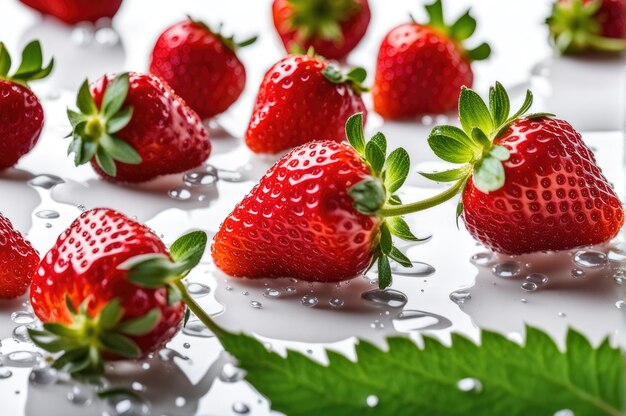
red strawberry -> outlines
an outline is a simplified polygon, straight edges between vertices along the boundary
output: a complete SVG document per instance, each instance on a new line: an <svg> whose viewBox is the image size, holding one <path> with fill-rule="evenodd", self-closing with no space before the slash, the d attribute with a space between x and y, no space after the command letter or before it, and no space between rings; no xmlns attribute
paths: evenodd
<svg viewBox="0 0 626 416"><path fill-rule="evenodd" d="M121 5L122 0L19 0L24 4L46 15L51 15L68 24L74 24L82 22L95 22L102 18L112 18L117 12Z"/></svg>
<svg viewBox="0 0 626 416"><path fill-rule="evenodd" d="M0 170L14 166L20 158L31 150L37 142L43 127L44 115L42 107L36 96L28 87L27 82L43 78L49 74L53 67L53 59L46 67L42 69L42 51L38 41L33 41L27 45L22 53L22 61L19 67L13 75L9 75L11 64L11 59L3 43L0 43Z"/></svg>
<svg viewBox="0 0 626 416"><path fill-rule="evenodd" d="M208 119L225 111L237 100L244 88L246 77L245 68L236 55L236 49L252 44L257 38L252 38L240 43L235 42L233 37L226 38L217 31L211 30L206 24L189 19L172 26L161 34L153 50L150 66L150 72L162 78L197 112L202 119Z"/></svg>
<svg viewBox="0 0 626 416"><path fill-rule="evenodd" d="M433 5L425 6L431 19L426 25L419 24L414 21L397 27L387 34L380 47L374 84L372 88L374 110L386 119L397 119L410 118L426 114L435 114L444 113L454 110L458 101L458 92L462 86L472 87L473 82L472 61L486 59L490 54L490 47L485 43L471 50L466 50L462 43L472 35L476 27L476 21L467 12L452 25L445 25L441 0L437 0Z"/></svg>
<svg viewBox="0 0 626 416"><path fill-rule="evenodd" d="M80 113L68 109L68 115L74 131L69 135L73 137L69 150L75 154L75 162L77 166L91 161L92 166L103 178L117 182L143 182L162 175L182 172L198 166L208 158L211 148L208 134L197 114L161 79L151 74L125 73L117 76L106 75L94 83L90 89L87 81L81 86L76 103Z"/></svg>
<svg viewBox="0 0 626 416"><path fill-rule="evenodd" d="M292 52L294 47L305 51L313 46L318 54L330 59L343 59L353 50L363 37L368 27L371 15L368 0L274 0L272 8L274 24L283 44L288 52Z"/></svg>
<svg viewBox="0 0 626 416"><path fill-rule="evenodd" d="M463 89L460 98L460 119L463 129L450 126L436 126L429 137L429 143L436 155L449 162L463 164L458 169L423 175L440 182L456 182L453 187L429 200L427 206L422 202L387 210L384 215L402 214L438 204L462 192L462 201L457 212L462 215L467 229L475 239L495 251L510 254L563 250L606 242L616 235L624 223L624 210L613 189L597 165L593 154L570 124L546 114L524 115L532 103L532 94L528 92L525 103L515 115L509 117L510 104L508 94L498 82L490 91L489 108L476 93L468 89Z"/></svg>
<svg viewBox="0 0 626 416"><path fill-rule="evenodd" d="M557 0L554 4L552 14L547 20L554 46L564 53L581 53L590 51L611 52L621 52L626 50L626 0Z"/></svg>
<svg viewBox="0 0 626 416"><path fill-rule="evenodd" d="M362 128L363 118L359 113L347 121L346 132L352 146L332 141L316 141L295 148L278 161L226 219L215 237L211 252L216 265L225 272L236 277L260 278L265 277L293 277L309 281L342 281L363 273L377 257L381 288L390 285L389 257L410 267L410 261L392 245L390 232L408 240L416 240L401 217L386 219L376 213L387 203L397 203L397 197L391 195L403 184L409 170L409 157L404 149L397 149L386 158L386 139L379 133L365 145Z"/></svg>
<svg viewBox="0 0 626 416"><path fill-rule="evenodd" d="M30 284L33 275L39 263L39 256L37 252L31 245L18 231L14 229L9 219L0 214L0 265L0 298L5 299L15 298L25 294Z"/></svg>
<svg viewBox="0 0 626 416"><path fill-rule="evenodd" d="M30 336L37 345L52 352L65 351L55 365L71 373L101 373L103 358L140 358L162 347L179 329L184 312L180 291L174 286L200 259L204 246L201 242L200 256L186 236L172 245L170 255L160 239L147 227L134 221L113 210L99 208L82 213L59 237L56 243L43 259L33 279L31 290L31 302L35 313L44 324L44 331L32 330Z"/></svg>
<svg viewBox="0 0 626 416"><path fill-rule="evenodd" d="M360 85L366 77L365 70L356 67L345 75L335 66L316 56L290 55L278 62L267 72L261 85L251 119L245 135L245 142L251 150L257 153L278 153L313 140L330 140L340 142L344 140L344 126L348 118L357 112L366 113L366 109L359 93L366 90Z"/></svg>

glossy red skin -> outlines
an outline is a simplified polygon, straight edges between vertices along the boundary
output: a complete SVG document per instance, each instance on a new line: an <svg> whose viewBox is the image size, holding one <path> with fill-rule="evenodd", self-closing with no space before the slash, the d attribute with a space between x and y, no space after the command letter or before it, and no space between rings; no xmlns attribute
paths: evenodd
<svg viewBox="0 0 626 416"><path fill-rule="evenodd" d="M386 119L401 119L412 118L426 114L439 114L456 110L458 103L459 92L462 86L473 87L473 74L470 63L456 44L446 36L428 27L409 22L395 28L386 35L380 47L377 60L375 79L372 89L374 110Z"/></svg>
<svg viewBox="0 0 626 416"><path fill-rule="evenodd" d="M625 39L626 37L626 0L602 0L601 6L596 15L596 19L601 25L602 30L601 31L602 36L614 38Z"/></svg>
<svg viewBox="0 0 626 416"><path fill-rule="evenodd" d="M351 278L365 271L371 262L379 236L380 217L362 215L354 209L352 199L348 194L348 188L372 175L370 169L351 146L330 141L317 141L296 148L279 160L225 220L215 237L212 247L212 255L216 265L227 274L237 277L257 278L272 277L292 277L308 281L335 282Z"/></svg>
<svg viewBox="0 0 626 416"><path fill-rule="evenodd" d="M138 345L144 355L157 350L173 337L179 329L185 308L182 302L168 305L166 288L153 289L141 288L128 281L126 272L116 267L128 259L142 254L155 253L168 254L161 240L147 227L129 219L122 214L109 209L100 208L84 212L59 237L56 243L42 260L32 282L30 297L34 312L42 322L71 323L71 317L65 303L65 296L69 296L75 308L88 298L87 309L90 316L96 316L103 307L114 298L119 298L124 312L122 321L143 316L155 307L161 311L161 319L152 331L142 336L130 336Z"/></svg>
<svg viewBox="0 0 626 416"><path fill-rule="evenodd" d="M27 240L25 240L21 233L14 229L9 219L0 214L0 299L11 299L21 296L26 293L39 263L39 256L37 252Z"/></svg>
<svg viewBox="0 0 626 416"><path fill-rule="evenodd" d="M82 22L95 22L102 18L113 18L121 6L122 0L19 0L24 4L46 15L51 15L68 24L74 24Z"/></svg>
<svg viewBox="0 0 626 416"><path fill-rule="evenodd" d="M211 146L208 133L197 114L175 93L169 85L156 76L150 74L130 73L129 77L130 87L124 106L133 106L133 115L129 124L116 135L130 144L141 155L142 161L138 166L117 162L117 175L113 178L101 170L93 158L91 162L94 169L105 179L116 182L143 182L162 175L184 172L200 165L209 157ZM91 85L91 92L99 108L106 86L114 79L114 75L106 75Z"/></svg>
<svg viewBox="0 0 626 416"><path fill-rule="evenodd" d="M348 118L357 112L362 112L365 120L367 111L360 95L354 91L348 83L335 84L325 78L322 71L328 64L317 58L301 55L290 55L278 62L267 72L261 85L245 137L246 143L251 150L257 153L279 153L296 146L315 140L331 140L340 142L345 140L345 124Z"/></svg>
<svg viewBox="0 0 626 416"><path fill-rule="evenodd" d="M42 107L38 99L29 88L11 81L0 79L0 170L6 169L15 165L21 157L27 153L34 147L38 140L43 127L44 115Z"/></svg>
<svg viewBox="0 0 626 416"><path fill-rule="evenodd" d="M315 38L304 41L303 44L305 50L312 46L317 54L327 58L340 60L346 57L358 44L366 33L371 17L371 12L367 0L355 0L358 4L359 8L358 12L346 20L340 23L341 31L343 35L343 40L339 42ZM272 12L275 27L284 46L286 51L290 53L298 32L290 28L288 23L293 9L287 0L274 0L272 6Z"/></svg>
<svg viewBox="0 0 626 416"><path fill-rule="evenodd" d="M187 20L173 25L162 33L157 41L153 50L150 66L150 72L162 78L186 101L189 106L197 112L202 119L208 119L225 111L237 100L244 88L246 77L245 68L238 58L234 51L229 48L215 35L204 26Z"/></svg>
<svg viewBox="0 0 626 416"><path fill-rule="evenodd" d="M549 118L541 118L532 120L523 119L513 123L507 133L494 142L509 149L511 156L504 164L506 183L501 189L486 194L476 189L470 177L463 194L464 222L471 235L487 247L498 252L514 255L542 251L556 251L603 243L616 236L624 222L624 212L620 201L597 165L593 154L570 124L561 120Z"/></svg>

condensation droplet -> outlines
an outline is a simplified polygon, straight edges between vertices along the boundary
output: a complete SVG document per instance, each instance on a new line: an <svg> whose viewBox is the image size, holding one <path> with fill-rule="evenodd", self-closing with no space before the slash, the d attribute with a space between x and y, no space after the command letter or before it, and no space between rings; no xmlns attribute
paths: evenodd
<svg viewBox="0 0 626 416"><path fill-rule="evenodd" d="M344 304L344 303L343 299L334 297L336 298L330 298L329 303L330 305L335 308L341 308Z"/></svg>
<svg viewBox="0 0 626 416"><path fill-rule="evenodd" d="M314 296L308 295L304 295L301 299L301 303L305 306L309 307L313 307L317 305L318 303L318 298Z"/></svg>
<svg viewBox="0 0 626 416"><path fill-rule="evenodd" d="M475 378L463 378L457 382L457 388L464 392L469 392L478 393L482 391L482 385L480 381Z"/></svg>
<svg viewBox="0 0 626 416"><path fill-rule="evenodd" d="M50 189L59 184L66 183L63 179L55 175L42 174L35 177L30 180L28 184L33 187L37 187L45 189Z"/></svg>
<svg viewBox="0 0 626 416"><path fill-rule="evenodd" d="M377 406L379 402L379 398L375 395L368 395L366 399L366 403L368 407L372 408Z"/></svg>
<svg viewBox="0 0 626 416"><path fill-rule="evenodd" d="M571 270L571 273L570 273L573 278L582 278L586 276L586 274L584 270L576 268L575 268Z"/></svg>
<svg viewBox="0 0 626 416"><path fill-rule="evenodd" d="M199 319L189 320L185 326L182 331L186 335L202 338L210 338L215 336Z"/></svg>
<svg viewBox="0 0 626 416"><path fill-rule="evenodd" d="M585 268L602 268L608 264L608 259L606 254L602 252L594 250L580 250L575 253L573 260L576 265Z"/></svg>
<svg viewBox="0 0 626 416"><path fill-rule="evenodd" d="M519 264L515 262L508 262L504 263L498 264L492 268L492 272L495 276L503 278L513 278L518 276L521 272L521 268Z"/></svg>
<svg viewBox="0 0 626 416"><path fill-rule="evenodd" d="M275 298L280 296L280 292L278 290L270 288L266 288L264 291L263 296L270 298Z"/></svg>
<svg viewBox="0 0 626 416"><path fill-rule="evenodd" d="M449 297L452 301L458 305L462 305L471 299L471 293L466 290L459 290L452 292L449 296Z"/></svg>
<svg viewBox="0 0 626 416"><path fill-rule="evenodd" d="M472 255L470 258L470 263L471 263L477 266L487 266L492 264L494 260L494 257L492 253L488 252L482 252Z"/></svg>
<svg viewBox="0 0 626 416"><path fill-rule="evenodd" d="M258 301L254 300L250 301L250 306L251 306L255 309L262 309L263 307L262 303Z"/></svg>
<svg viewBox="0 0 626 416"><path fill-rule="evenodd" d="M189 200L191 197L191 195L190 191L184 188L175 188L168 191L168 193L169 197L176 200L185 201Z"/></svg>
<svg viewBox="0 0 626 416"><path fill-rule="evenodd" d="M249 406L244 403L240 402L237 402L232 405L232 409L234 413L241 414L246 414L250 412Z"/></svg>
<svg viewBox="0 0 626 416"><path fill-rule="evenodd" d="M51 210L40 210L42 211L37 211L35 214L36 217L44 219L55 219L60 217L60 215L57 211Z"/></svg>
<svg viewBox="0 0 626 416"><path fill-rule="evenodd" d="M399 291L392 289L375 289L362 293L361 297L365 300L379 305L387 306L393 308L400 308L404 306L408 301L407 296L403 293Z"/></svg>
<svg viewBox="0 0 626 416"><path fill-rule="evenodd" d="M211 292L211 290L209 286L201 283L197 283L193 282L192 283L188 283L186 286L187 290L192 297L197 298L203 297L207 295Z"/></svg>

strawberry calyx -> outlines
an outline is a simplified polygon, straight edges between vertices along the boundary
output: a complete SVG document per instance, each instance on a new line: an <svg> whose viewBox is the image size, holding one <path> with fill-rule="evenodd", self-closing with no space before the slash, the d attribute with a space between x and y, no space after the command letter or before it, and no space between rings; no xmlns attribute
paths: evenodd
<svg viewBox="0 0 626 416"><path fill-rule="evenodd" d="M343 41L343 35L340 24L349 19L360 11L361 5L355 0L287 0L291 10L289 17L286 21L286 29L290 31L296 31L296 37L295 41L298 45L312 38L332 41L340 45Z"/></svg>
<svg viewBox="0 0 626 416"><path fill-rule="evenodd" d="M322 73L326 79L335 84L348 83L353 90L358 94L369 91L369 88L363 85L363 83L367 77L367 73L365 69L361 67L353 67L346 71L343 70L333 63L328 63L326 67L322 71Z"/></svg>
<svg viewBox="0 0 626 416"><path fill-rule="evenodd" d="M552 15L546 19L550 32L550 39L556 49L560 52L566 54L574 54L592 51L615 53L626 51L626 39L621 39L602 36L602 23L598 21L598 12L602 4L601 0L586 1L582 0L568 0L566 1L556 1L553 6Z"/></svg>
<svg viewBox="0 0 626 416"><path fill-rule="evenodd" d="M216 37L229 49L234 52L241 48L251 45L257 41L258 36L254 36L249 38L242 41L235 41L235 35L227 36L222 33L223 23L220 23L217 30L212 29L208 24L202 21L193 18L189 15L187 15L188 20L193 23L199 26L206 30Z"/></svg>
<svg viewBox="0 0 626 416"><path fill-rule="evenodd" d="M80 376L96 376L104 373L104 365L105 355L115 355L123 358L134 359L141 357L142 353L138 345L132 340L130 336L139 336L149 333L157 325L161 318L161 311L156 307L140 317L122 321L124 311L118 298L110 300L93 318L88 312L86 306L90 299L86 299L79 307L78 312L68 297L66 298L67 309L71 316L72 322L68 324L56 323L43 323L43 329L29 329L29 335L34 344L51 353L63 353L55 359L52 367L70 374Z"/></svg>
<svg viewBox="0 0 626 416"><path fill-rule="evenodd" d="M357 113L349 118L346 124L346 137L353 148L370 168L372 175L368 178L352 186L348 191L353 200L355 209L365 215L382 217L377 244L371 266L377 263L379 287L383 289L389 286L392 280L391 269L389 259L393 260L405 267L412 267L412 263L393 243L392 235L408 241L424 241L414 235L406 221L400 216L393 216L387 217L380 215L380 211L386 206L400 206L402 202L395 192L399 190L404 183L408 175L410 166L410 158L405 149L401 148L396 149L387 156L387 141L384 135L378 132L366 143L363 130L363 118L361 113Z"/></svg>
<svg viewBox="0 0 626 416"><path fill-rule="evenodd" d="M422 25L428 27L442 34L452 40L462 52L467 59L471 61L478 61L487 59L491 53L491 48L488 43L484 42L472 49L465 49L464 42L470 38L475 32L477 25L476 19L470 15L471 10L468 10L451 25L445 22L442 0L435 0L435 2L425 6L426 11L429 18L428 22ZM411 16L412 23L421 24Z"/></svg>
<svg viewBox="0 0 626 416"><path fill-rule="evenodd" d="M129 73L123 73L116 76L106 87L100 109L97 106L89 88L89 81L85 80L79 90L76 105L80 112L68 109L67 114L73 130L67 137L73 138L68 149L68 154L74 153L74 161L76 166L88 163L95 157L97 165L108 175L115 177L117 173L116 163L122 163L135 165L141 163L142 159L138 152L128 143L116 135L120 131L128 125L133 115L133 107L123 105L129 90Z"/></svg>
<svg viewBox="0 0 626 416"><path fill-rule="evenodd" d="M10 55L4 43L0 42L0 79L11 81L22 85L28 87L27 82L45 78L50 74L54 65L54 58L51 59L47 66L43 67L43 56L40 43L37 39L27 44L23 50L20 64L13 74L9 75L12 63Z"/></svg>

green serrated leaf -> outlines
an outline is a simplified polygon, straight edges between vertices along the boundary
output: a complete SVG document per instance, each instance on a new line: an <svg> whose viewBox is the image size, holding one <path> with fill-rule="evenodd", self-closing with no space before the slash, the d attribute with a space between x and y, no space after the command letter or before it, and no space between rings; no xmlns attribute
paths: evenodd
<svg viewBox="0 0 626 416"><path fill-rule="evenodd" d="M109 351L126 358L139 358L141 355L141 351L135 342L123 335L112 332L104 332L100 334L99 339L103 346Z"/></svg>
<svg viewBox="0 0 626 416"><path fill-rule="evenodd" d="M426 10L429 17L428 25L440 28L444 28L445 26L442 1L440 0L435 0L434 3L430 4L424 6Z"/></svg>
<svg viewBox="0 0 626 416"><path fill-rule="evenodd" d="M346 78L352 81L360 84L360 83L364 82L367 77L367 73L365 69L361 67L354 67L346 74Z"/></svg>
<svg viewBox="0 0 626 416"><path fill-rule="evenodd" d="M394 194L403 185L408 175L410 167L410 157L404 148L398 148L392 152L387 159L385 166L385 175L384 184L387 192Z"/></svg>
<svg viewBox="0 0 626 416"><path fill-rule="evenodd" d="M389 257L398 263L407 268L409 268L413 267L413 265L410 259L405 255L399 249L394 246L391 251L388 255Z"/></svg>
<svg viewBox="0 0 626 416"><path fill-rule="evenodd" d="M529 110L532 105L533 101L533 95L531 91L527 90L524 102L523 103L519 110L512 116L508 119L508 121L512 121L517 119L519 118Z"/></svg>
<svg viewBox="0 0 626 416"><path fill-rule="evenodd" d="M118 132L128 125L128 124L132 118L133 112L133 107L127 107L117 113L107 120L106 125L106 132L112 135Z"/></svg>
<svg viewBox="0 0 626 416"><path fill-rule="evenodd" d="M411 241L420 241L420 239L413 234L407 222L400 216L392 217L384 219L391 233L392 234L404 240Z"/></svg>
<svg viewBox="0 0 626 416"><path fill-rule="evenodd" d="M365 153L365 158L372 169L374 174L378 176L381 172L385 163L385 155L383 151L375 141L371 140L366 144Z"/></svg>
<svg viewBox="0 0 626 416"><path fill-rule="evenodd" d="M459 228L459 219L462 215L463 214L464 206L462 201L460 201L457 203L456 210L456 216L455 220L457 229Z"/></svg>
<svg viewBox="0 0 626 416"><path fill-rule="evenodd" d="M380 239L379 246L381 251L384 255L388 255L391 251L393 247L392 237L390 231L385 223L383 223L380 228Z"/></svg>
<svg viewBox="0 0 626 416"><path fill-rule="evenodd" d="M99 323L104 330L110 329L116 326L122 317L123 315L123 311L120 300L116 298L109 301L103 308L98 315L98 319Z"/></svg>
<svg viewBox="0 0 626 416"><path fill-rule="evenodd" d="M141 317L126 321L116 326L116 330L124 334L131 335L136 335L138 336L146 334L153 330L161 318L161 312L159 308L154 308Z"/></svg>
<svg viewBox="0 0 626 416"><path fill-rule="evenodd" d="M76 105L81 112L85 115L92 115L97 114L98 110L96 104L92 95L89 88L89 83L87 79L83 83L80 88L77 96Z"/></svg>
<svg viewBox="0 0 626 416"><path fill-rule="evenodd" d="M17 70L13 76L13 78L20 78L21 76L36 72L38 72L41 68L43 61L41 46L39 42L35 40L27 44L22 53L22 60Z"/></svg>
<svg viewBox="0 0 626 416"><path fill-rule="evenodd" d="M501 126L508 118L510 111L510 100L508 94L500 82L496 82L495 86L490 88L489 103L492 116L496 127Z"/></svg>
<svg viewBox="0 0 626 416"><path fill-rule="evenodd" d="M105 134L100 137L100 145L113 160L128 164L138 164L143 160L136 150L126 141L117 137Z"/></svg>
<svg viewBox="0 0 626 416"><path fill-rule="evenodd" d="M483 131L478 128L474 128L471 135L473 140L481 145L482 148L488 148L490 147L492 142L491 141Z"/></svg>
<svg viewBox="0 0 626 416"><path fill-rule="evenodd" d="M174 261L183 265L189 271L199 263L204 253L208 239L207 234L203 231L193 231L177 239L170 247L170 255Z"/></svg>
<svg viewBox="0 0 626 416"><path fill-rule="evenodd" d="M402 205L402 201L400 197L396 195L392 195L389 199L388 203L391 205Z"/></svg>
<svg viewBox="0 0 626 416"><path fill-rule="evenodd" d="M475 19L471 15L469 10L463 15L452 25L450 33L453 39L460 41L466 40L472 36L476 29L477 23Z"/></svg>
<svg viewBox="0 0 626 416"><path fill-rule="evenodd" d="M67 309L70 313L72 315L76 315L77 313L77 311L72 302L71 298L66 294L65 298L65 302Z"/></svg>
<svg viewBox="0 0 626 416"><path fill-rule="evenodd" d="M69 120L72 126L72 128L75 128L79 123L83 123L86 122L86 117L81 113L76 112L68 108L66 112Z"/></svg>
<svg viewBox="0 0 626 416"><path fill-rule="evenodd" d="M387 146L387 142L386 138L384 134L380 132L377 132L370 140L370 142L372 142L377 145L385 156L386 158Z"/></svg>
<svg viewBox="0 0 626 416"><path fill-rule="evenodd" d="M491 54L491 49L490 45L486 43L483 43L476 47L477 48L471 49L466 51L466 55L469 59L473 61L477 61L486 60Z"/></svg>
<svg viewBox="0 0 626 416"><path fill-rule="evenodd" d="M423 172L419 172L419 174L431 180L438 182L454 182L467 176L473 167L469 163L458 168L445 171L431 173Z"/></svg>
<svg viewBox="0 0 626 416"><path fill-rule="evenodd" d="M191 316L191 311L189 307L186 307L183 321L183 327L187 327L186 326Z"/></svg>
<svg viewBox="0 0 626 416"><path fill-rule="evenodd" d="M363 130L363 117L362 113L358 113L353 115L347 120L345 128L346 132L346 137L351 146L362 156L365 157L365 140Z"/></svg>
<svg viewBox="0 0 626 416"><path fill-rule="evenodd" d="M165 255L158 253L151 253L153 254L138 255L118 265L118 270L129 270L128 278L130 281L142 287L155 288L161 288L174 281L179 279L185 270L184 265L172 262L170 258Z"/></svg>
<svg viewBox="0 0 626 416"><path fill-rule="evenodd" d="M458 141L457 139L450 137L431 134L428 138L428 143L430 147L437 156L443 160L448 162L457 164L470 162L474 157L474 151L473 144L469 139L465 138L464 141Z"/></svg>
<svg viewBox="0 0 626 416"><path fill-rule="evenodd" d="M81 149L80 150L80 159L77 165L81 165L89 162L97 154L99 149L97 143L92 141L84 140L80 140Z"/></svg>
<svg viewBox="0 0 626 416"><path fill-rule="evenodd" d="M94 145L98 149L95 153L96 157L96 161L99 167L107 174L113 177L115 177L117 173L117 168L114 160L104 148L105 147L99 147L96 143L83 141L83 143L89 143ZM83 159L86 157L83 155ZM84 153L84 146L83 151Z"/></svg>
<svg viewBox="0 0 626 416"><path fill-rule="evenodd" d="M390 264L388 258L384 255L380 255L377 262L378 272L378 280L380 289L384 289L391 285L392 280L392 276Z"/></svg>
<svg viewBox="0 0 626 416"><path fill-rule="evenodd" d="M108 119L116 115L120 111L129 91L129 73L123 73L116 76L114 80L106 87L102 101L102 105L104 116Z"/></svg>
<svg viewBox="0 0 626 416"><path fill-rule="evenodd" d="M473 129L477 128L481 130L488 136L494 128L492 117L486 105L480 96L472 90L464 87L462 89L459 101L459 115L461 124L467 135L471 135Z"/></svg>
<svg viewBox="0 0 626 416"><path fill-rule="evenodd" d="M4 43L0 42L0 77L4 77L3 78L7 76L10 70L11 64L11 58L9 53L4 44Z"/></svg>
<svg viewBox="0 0 626 416"><path fill-rule="evenodd" d="M477 163L474 169L473 179L475 187L482 192L487 193L498 190L504 185L505 179L505 175L504 168L501 161L491 156L487 156Z"/></svg>

